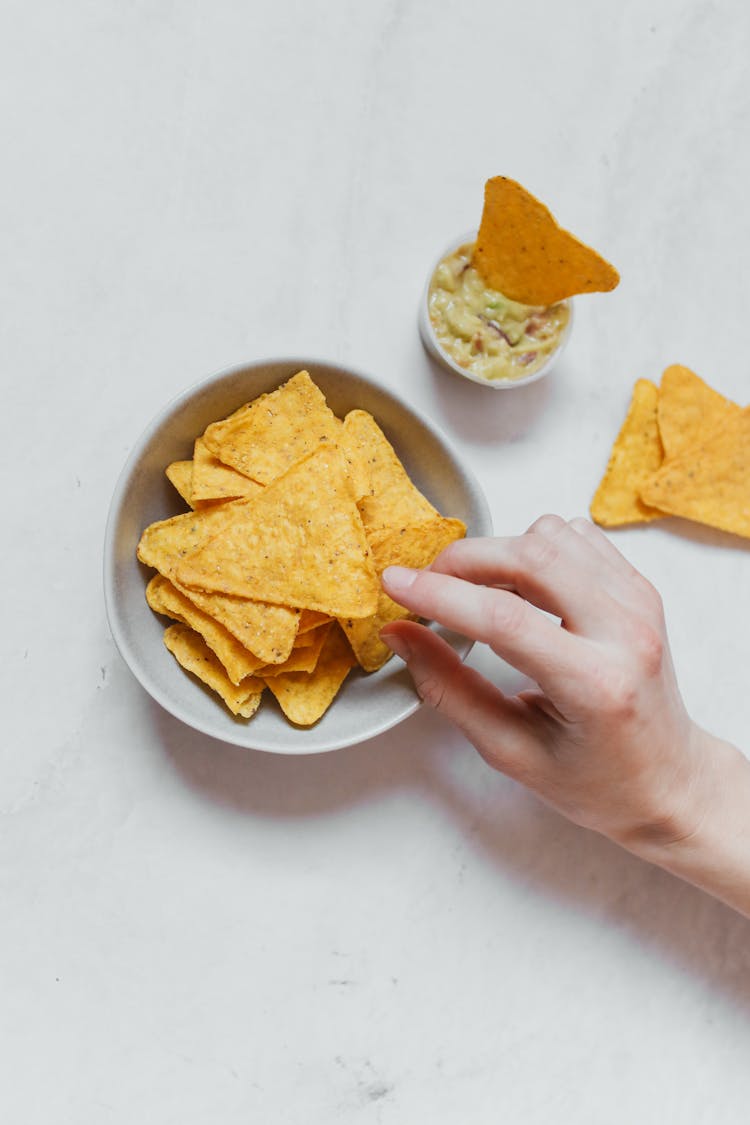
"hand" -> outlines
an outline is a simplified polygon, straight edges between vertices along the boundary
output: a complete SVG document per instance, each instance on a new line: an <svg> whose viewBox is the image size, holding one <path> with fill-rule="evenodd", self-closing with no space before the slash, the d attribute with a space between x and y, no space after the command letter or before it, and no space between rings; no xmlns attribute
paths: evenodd
<svg viewBox="0 0 750 1125"><path fill-rule="evenodd" d="M485 643L539 686L510 698L476 671L463 665L448 644L425 626L405 620L388 625L380 635L405 660L422 698L461 728L490 765L520 781L574 822L597 831L660 863L680 845L697 839L725 784L724 767L748 767L737 751L704 733L690 720L678 689L668 645L661 600L653 586L627 562L603 533L583 518L567 522L556 516L543 516L520 538L467 539L450 545L426 571L386 568L382 584L392 598L412 611ZM742 772L745 822L750 821L750 767ZM750 850L746 870L750 887Z"/></svg>

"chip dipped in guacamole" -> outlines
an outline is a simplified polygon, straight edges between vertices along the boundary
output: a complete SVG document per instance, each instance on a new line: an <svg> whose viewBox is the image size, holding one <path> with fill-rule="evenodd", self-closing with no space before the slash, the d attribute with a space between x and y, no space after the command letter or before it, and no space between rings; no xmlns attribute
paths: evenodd
<svg viewBox="0 0 750 1125"><path fill-rule="evenodd" d="M570 307L563 302L548 306L531 306L512 301L498 291L488 287L473 263L475 244L468 241L443 258L435 269L428 291L428 314L438 345L458 365L489 382L525 378L539 370L561 343L570 318Z"/></svg>

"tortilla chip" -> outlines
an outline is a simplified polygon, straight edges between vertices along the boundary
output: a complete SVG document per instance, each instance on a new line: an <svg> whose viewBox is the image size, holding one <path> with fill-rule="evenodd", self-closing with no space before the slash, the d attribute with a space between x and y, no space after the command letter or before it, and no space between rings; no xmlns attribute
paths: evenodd
<svg viewBox="0 0 750 1125"><path fill-rule="evenodd" d="M231 682L237 685L248 676L257 672L260 667L270 667L248 650L222 625L201 610L161 575L157 574L149 583L146 590L147 602L154 611L170 617L189 626L200 635L222 664Z"/></svg>
<svg viewBox="0 0 750 1125"><path fill-rule="evenodd" d="M199 608L219 622L247 649L266 663L280 663L287 659L293 647L299 614L288 607L228 596L216 593L207 594L199 591L190 590L174 582L175 586Z"/></svg>
<svg viewBox="0 0 750 1125"><path fill-rule="evenodd" d="M310 726L321 718L332 702L351 669L356 663L351 649L340 629L334 623L328 634L315 670L310 675L303 672L292 672L269 678L264 682L276 698L283 712L290 721L301 726Z"/></svg>
<svg viewBox="0 0 750 1125"><path fill-rule="evenodd" d="M619 281L619 273L596 252L559 226L548 208L516 182L503 176L489 179L485 186L484 207L474 255L474 265L488 285L511 300L534 306L548 306L580 293L613 290Z"/></svg>
<svg viewBox="0 0 750 1125"><path fill-rule="evenodd" d="M700 446L713 429L723 422L728 416L738 412L741 408L711 388L698 376L689 369L679 365L671 365L663 373L659 390L658 409L658 421L665 459L670 459L684 452L692 446Z"/></svg>
<svg viewBox="0 0 750 1125"><path fill-rule="evenodd" d="M311 673L317 665L321 651L332 623L329 623L305 635L296 642L291 654L283 664L275 665L269 664L259 669L256 674L264 679L269 677L290 672L302 672Z"/></svg>
<svg viewBox="0 0 750 1125"><path fill-rule="evenodd" d="M650 380L641 379L636 382L627 415L612 449L606 471L591 503L590 511L593 521L603 527L613 527L633 523L649 522L662 516L663 512L643 502L641 495L642 487L662 464L663 452L657 421L658 389Z"/></svg>
<svg viewBox="0 0 750 1125"><path fill-rule="evenodd" d="M212 539L177 566L177 579L187 587L258 599L280 605L312 609L335 616L364 617L375 611L378 593L378 585L362 524L349 490L341 454L334 445L316 450L271 484L256 498L223 506L221 513L230 516Z"/></svg>
<svg viewBox="0 0 750 1125"><path fill-rule="evenodd" d="M245 499L196 512L183 514L164 521L159 521L146 528L138 545L137 554L140 561L156 570L170 580L177 590L204 612L216 620L264 663L280 663L288 658L295 640L299 617L296 610L251 599L228 597L218 593L209 594L188 589L177 579L177 568L182 559L212 539L231 517L231 510L234 505L248 504Z"/></svg>
<svg viewBox="0 0 750 1125"><path fill-rule="evenodd" d="M217 692L233 713L249 717L256 709L266 680L290 721L308 727L324 714L356 660L337 618L342 618L358 645L363 665L375 669L390 653L378 638L381 625L407 613L382 593L372 554L377 553L379 570L393 562L416 567L428 564L444 545L466 532L459 520L444 520L413 483L372 415L354 410L345 424L333 415L307 372L300 372L277 390L260 396L209 428L195 441L193 461L174 462L166 472L193 511L151 524L142 534L137 551L138 559L158 572L147 585L146 598L153 610L176 620L163 639L181 664Z"/></svg>
<svg viewBox="0 0 750 1125"><path fill-rule="evenodd" d="M334 443L340 433L341 423L327 406L325 398L306 371L301 371L275 391L247 404L228 419L208 426L203 436L206 446L221 461L248 477L263 484L268 484L282 474L292 465L324 444Z"/></svg>
<svg viewBox="0 0 750 1125"><path fill-rule="evenodd" d="M231 712L244 718L250 718L258 708L263 690L263 682L252 676L238 686L230 681L223 666L199 634L183 624L176 624L167 628L164 635L164 643L183 668L195 675L222 698Z"/></svg>
<svg viewBox="0 0 750 1125"><path fill-rule="evenodd" d="M192 499L192 484L193 462L189 460L174 461L168 465L165 471L167 477L183 500L191 507L193 506Z"/></svg>
<svg viewBox="0 0 750 1125"><path fill-rule="evenodd" d="M295 644L299 644L303 636L332 620L331 616L317 611L307 609L303 609L300 614L297 638Z"/></svg>
<svg viewBox="0 0 750 1125"><path fill-rule="evenodd" d="M342 448L349 467L350 476L357 481L361 497L357 505L368 536L377 531L397 528L437 517L439 513L415 486L383 432L369 413L361 410L353 410L344 419Z"/></svg>
<svg viewBox="0 0 750 1125"><path fill-rule="evenodd" d="M418 569L428 566L450 543L465 536L466 526L459 520L439 517L435 519L381 534L373 544L373 558L379 577L387 566L398 565ZM361 667L368 671L374 671L383 665L392 655L392 651L380 637L380 630L387 624L396 620L416 617L395 602L381 589L375 614L362 620L342 619L340 623Z"/></svg>
<svg viewBox="0 0 750 1125"><path fill-rule="evenodd" d="M646 503L656 505L665 512L690 519L727 532L750 538L750 408L730 412L700 447L691 447L665 463L660 471L642 485L641 493Z"/></svg>
<svg viewBox="0 0 750 1125"><path fill-rule="evenodd" d="M224 464L210 451L202 438L195 440L192 475L192 502L221 499L225 500L256 495L261 492L263 486Z"/></svg>

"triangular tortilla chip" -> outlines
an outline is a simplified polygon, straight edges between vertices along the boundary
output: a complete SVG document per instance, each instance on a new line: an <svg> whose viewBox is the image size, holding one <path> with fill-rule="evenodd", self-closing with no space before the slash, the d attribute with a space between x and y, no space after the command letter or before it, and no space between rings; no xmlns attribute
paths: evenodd
<svg viewBox="0 0 750 1125"><path fill-rule="evenodd" d="M712 431L729 415L739 412L740 407L709 387L700 377L684 366L671 364L663 373L659 390L658 409L659 430L664 450L665 459L671 459L693 446L700 446Z"/></svg>
<svg viewBox="0 0 750 1125"><path fill-rule="evenodd" d="M377 603L378 585L362 523L348 485L343 459L338 449L332 445L317 450L272 483L256 498L223 506L221 512L231 515L213 539L177 566L177 579L185 586L209 592L214 591L289 606L312 609L335 616L365 617L373 612Z"/></svg>
<svg viewBox="0 0 750 1125"><path fill-rule="evenodd" d="M193 506L192 499L192 484L193 462L190 460L174 461L166 467L165 473L170 482L184 501L191 507Z"/></svg>
<svg viewBox="0 0 750 1125"><path fill-rule="evenodd" d="M358 506L367 535L380 530L398 528L436 517L439 513L412 482L393 448L372 416L363 410L354 410L345 416L341 444L349 469L350 478L356 482L355 491L360 497Z"/></svg>
<svg viewBox="0 0 750 1125"><path fill-rule="evenodd" d="M378 576L387 566L396 565L419 569L428 566L446 546L465 535L466 527L460 520L437 517L435 519L381 534L373 544L373 556ZM342 619L340 623L361 667L367 671L373 671L382 666L392 655L392 650L380 639L380 630L387 624L393 621L414 616L395 602L381 589L375 614L362 620Z"/></svg>
<svg viewBox="0 0 750 1125"><path fill-rule="evenodd" d="M489 286L514 301L533 306L550 306L575 294L612 290L619 282L619 273L596 252L559 226L548 208L516 182L502 175L488 180L485 186L484 207L474 255L474 265Z"/></svg>
<svg viewBox="0 0 750 1125"><path fill-rule="evenodd" d="M231 510L234 505L248 504L245 499L198 511L187 513L150 525L143 533L137 549L138 560L157 570L172 582L176 589L203 611L219 622L248 649L265 663L280 663L289 656L296 636L299 618L297 611L281 605L272 605L256 600L231 597L216 593L207 594L185 588L177 578L177 568L181 560L212 539L231 517Z"/></svg>
<svg viewBox="0 0 750 1125"><path fill-rule="evenodd" d="M251 718L257 709L263 692L263 681L251 676L238 686L230 681L223 666L199 634L183 624L177 624L167 628L164 635L164 643L183 668L197 676L200 680L219 694L231 712L244 718Z"/></svg>
<svg viewBox="0 0 750 1125"><path fill-rule="evenodd" d="M192 502L221 499L225 500L256 495L262 490L263 486L220 461L208 448L202 438L197 438L194 444L194 450L192 476Z"/></svg>
<svg viewBox="0 0 750 1125"><path fill-rule="evenodd" d="M593 521L604 527L613 527L631 523L649 522L663 515L657 508L644 503L641 497L641 488L661 465L663 453L657 420L658 389L650 380L641 379L636 382L627 415L612 449L606 471L591 503L590 511Z"/></svg>
<svg viewBox="0 0 750 1125"><path fill-rule="evenodd" d="M318 721L329 707L356 661L351 649L339 627L334 624L330 629L314 672L307 674L303 672L293 672L272 677L266 681L266 685L276 698L283 712L291 722L303 726L309 726Z"/></svg>
<svg viewBox="0 0 750 1125"><path fill-rule="evenodd" d="M202 636L204 640L220 661L232 683L239 685L244 678L257 672L259 668L270 667L248 650L222 625L200 609L176 588L160 573L150 580L146 590L146 600L154 611L172 618L187 625Z"/></svg>
<svg viewBox="0 0 750 1125"><path fill-rule="evenodd" d="M304 635L324 624L332 620L330 615L307 609L303 609L300 614L297 641Z"/></svg>
<svg viewBox="0 0 750 1125"><path fill-rule="evenodd" d="M701 447L692 447L665 463L661 470L642 486L641 495L648 504L658 505L664 512L683 517L732 533L750 538L750 407L728 414Z"/></svg>
<svg viewBox="0 0 750 1125"><path fill-rule="evenodd" d="M228 419L208 426L203 436L206 446L221 461L256 481L266 485L282 474L293 464L323 444L335 442L342 425L329 408L323 395L306 371L301 371L275 391L249 403Z"/></svg>
<svg viewBox="0 0 750 1125"><path fill-rule="evenodd" d="M331 622L299 638L289 657L283 664L277 665L270 664L258 669L257 675L265 679L281 674L296 672L312 673L316 667L324 644L331 627Z"/></svg>

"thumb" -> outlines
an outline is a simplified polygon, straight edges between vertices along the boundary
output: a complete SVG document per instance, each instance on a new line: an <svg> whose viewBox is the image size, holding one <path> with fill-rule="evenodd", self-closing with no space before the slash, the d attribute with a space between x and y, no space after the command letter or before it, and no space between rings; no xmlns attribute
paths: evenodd
<svg viewBox="0 0 750 1125"><path fill-rule="evenodd" d="M432 630L415 622L402 620L388 625L381 632L381 638L406 664L422 700L458 726L491 766L513 777L527 777L531 763L539 752L535 742L532 718L526 705L518 700L508 698L476 670L464 665L449 644Z"/></svg>

